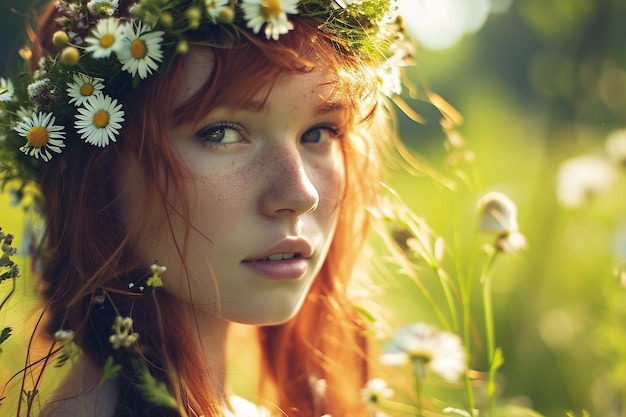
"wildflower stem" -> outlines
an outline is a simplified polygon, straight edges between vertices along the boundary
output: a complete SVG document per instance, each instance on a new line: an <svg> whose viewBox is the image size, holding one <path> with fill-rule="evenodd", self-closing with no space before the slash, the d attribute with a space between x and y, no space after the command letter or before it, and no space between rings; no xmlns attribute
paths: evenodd
<svg viewBox="0 0 626 417"><path fill-rule="evenodd" d="M11 288L6 296L2 301L0 304L0 310L2 310L2 309L12 296L14 294L16 287L16 277L12 277L14 278L11 278L12 282Z"/></svg>
<svg viewBox="0 0 626 417"><path fill-rule="evenodd" d="M409 414L413 414L415 411L415 407L411 406L411 405L398 402L394 401L384 398L378 398L378 405L385 410L390 411L396 413Z"/></svg>
<svg viewBox="0 0 626 417"><path fill-rule="evenodd" d="M423 390L422 381L424 374L424 367L422 361L416 359L413 364L414 365L415 387L416 399L417 417L424 417L423 402Z"/></svg>
<svg viewBox="0 0 626 417"><path fill-rule="evenodd" d="M438 319L446 330L451 331L452 329L449 322L435 301L431 293L423 284L415 271L415 266L398 247L396 243L385 233L380 233L381 237L383 237L385 245L390 249L394 258L400 265L402 270L410 280L412 282L416 285L434 311Z"/></svg>
<svg viewBox="0 0 626 417"><path fill-rule="evenodd" d="M467 287L464 291L461 292L463 303L463 337L468 367L471 362L471 325L470 292ZM464 382L466 395L468 403L468 408L471 416L473 417L474 415L475 404L473 394L472 382L468 372L466 372L464 376Z"/></svg>
<svg viewBox="0 0 626 417"><path fill-rule="evenodd" d="M456 308L456 304L455 299L453 293L453 286L444 270L438 266L434 266L433 269L442 286L450 312L451 322L452 329L456 331L458 328L458 316Z"/></svg>
<svg viewBox="0 0 626 417"><path fill-rule="evenodd" d="M466 397L468 401L468 408L469 412L472 417L474 416L475 404L473 396L472 384L471 379L468 372L466 372L464 376L464 383L466 395Z"/></svg>
<svg viewBox="0 0 626 417"><path fill-rule="evenodd" d="M450 323L441 310L428 290L422 283L417 275L412 271L407 271L407 274L411 280L418 288L431 306L432 306L435 313L438 319L442 325L444 329L448 331L453 331L452 327Z"/></svg>
<svg viewBox="0 0 626 417"><path fill-rule="evenodd" d="M472 282L471 274L465 272L471 270L470 267L466 270L461 267L458 260L456 260L456 268L458 272L458 278L460 294L462 304L463 318L463 340L465 349L467 365L469 370L471 362L472 350L471 352L472 340L471 326L472 318L471 306ZM468 372L465 372L464 379L465 391L468 404L468 409L471 416L474 417L475 403L474 399L471 379Z"/></svg>
<svg viewBox="0 0 626 417"><path fill-rule="evenodd" d="M488 398L488 416L493 416L493 408L495 400L495 374L498 366L495 363L496 352L495 339L495 331L491 285L491 276L490 271L498 252L494 252L485 265L481 279L483 286L483 302L485 322L486 339L489 365L487 390Z"/></svg>

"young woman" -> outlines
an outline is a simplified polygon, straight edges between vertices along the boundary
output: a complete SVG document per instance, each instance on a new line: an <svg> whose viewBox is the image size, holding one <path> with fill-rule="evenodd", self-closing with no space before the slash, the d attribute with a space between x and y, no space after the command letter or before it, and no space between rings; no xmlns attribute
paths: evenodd
<svg viewBox="0 0 626 417"><path fill-rule="evenodd" d="M254 0L237 1L155 0L59 0L50 4L40 20L32 43L31 72L21 96L17 84L4 81L6 127L3 154L15 153L9 168L39 187L45 221L41 278L44 307L43 324L53 347L44 362L49 366L53 354L71 356L71 369L53 397L43 395L20 406L18 413L36 415L41 402L43 416L222 416L235 412L241 400L230 396L227 386L228 334L233 322L254 325L254 342L246 346L244 362L259 359L259 402L268 414L295 416L360 416L368 413L358 394L368 379L368 356L363 323L346 293L365 240L380 191L380 149L390 139L382 106L384 89L397 89L396 65L406 57L405 35L388 0L353 2ZM68 347L79 346L79 356Z"/></svg>

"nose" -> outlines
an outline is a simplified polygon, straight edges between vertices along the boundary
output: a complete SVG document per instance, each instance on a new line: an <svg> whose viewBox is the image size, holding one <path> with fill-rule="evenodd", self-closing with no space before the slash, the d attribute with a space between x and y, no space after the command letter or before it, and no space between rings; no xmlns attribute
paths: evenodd
<svg viewBox="0 0 626 417"><path fill-rule="evenodd" d="M264 171L267 175L265 179L266 183L260 199L261 210L263 214L274 217L293 216L299 216L305 213L313 211L318 207L320 197L319 193L306 171L302 158L296 147L279 147L268 150L264 163L267 167Z"/></svg>

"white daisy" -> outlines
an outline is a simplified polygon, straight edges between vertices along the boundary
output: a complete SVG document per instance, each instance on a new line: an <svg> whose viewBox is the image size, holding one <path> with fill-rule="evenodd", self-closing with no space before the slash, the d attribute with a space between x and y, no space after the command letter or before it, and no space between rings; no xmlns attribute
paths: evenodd
<svg viewBox="0 0 626 417"><path fill-rule="evenodd" d="M110 141L115 142L123 121L124 112L121 105L117 100L102 94L89 96L83 107L78 108L78 113L76 116L75 127L77 131L86 142L95 146L104 147L108 145Z"/></svg>
<svg viewBox="0 0 626 417"><path fill-rule="evenodd" d="M390 399L394 393L392 389L388 387L388 385L386 381L380 378L375 378L368 381L364 388L361 389L361 400L364 404L368 404L373 405L377 404L383 399Z"/></svg>
<svg viewBox="0 0 626 417"><path fill-rule="evenodd" d="M619 173L616 166L606 158L594 155L581 155L565 161L561 165L558 170L557 177L557 187L556 192L559 201L564 207L573 209L581 207L600 196L609 195L618 178Z"/></svg>
<svg viewBox="0 0 626 417"><path fill-rule="evenodd" d="M94 16L112 16L116 12L119 5L119 0L91 0L87 3L87 7L90 13Z"/></svg>
<svg viewBox="0 0 626 417"><path fill-rule="evenodd" d="M451 382L459 379L466 371L465 352L459 337L452 333L440 331L425 323L415 323L398 329L380 359L383 364L399 366L408 362L421 364L425 369L429 369Z"/></svg>
<svg viewBox="0 0 626 417"><path fill-rule="evenodd" d="M247 27L251 28L255 34L259 32L262 26L265 24L265 28L264 32L267 39L277 40L281 34L286 34L288 31L293 29L293 24L287 20L287 14L297 14L298 0L243 0L241 7L243 8L244 18L247 22Z"/></svg>
<svg viewBox="0 0 626 417"><path fill-rule="evenodd" d="M607 154L611 161L615 162L619 165L626 166L626 129L622 128L623 129L616 130L610 133L606 141L606 150Z"/></svg>
<svg viewBox="0 0 626 417"><path fill-rule="evenodd" d="M162 62L163 54L161 48L161 44L164 32L160 31L156 31L152 32L150 27L144 26L140 21L135 28L134 25L127 25L124 38L120 49L117 53L118 59L123 64L122 69L130 73L134 76L139 74L140 78L144 79L154 71L158 70L158 62Z"/></svg>
<svg viewBox="0 0 626 417"><path fill-rule="evenodd" d="M517 208L514 202L507 196L499 192L489 192L482 197L478 202L479 222L478 227L480 231L490 233L496 233L495 249L504 252L516 252L526 248L526 240L525 236L518 232Z"/></svg>
<svg viewBox="0 0 626 417"><path fill-rule="evenodd" d="M55 116L51 113L38 112L20 122L13 128L17 133L27 139L27 143L19 149L29 156L33 156L38 159L40 157L46 162L51 159L52 155L50 151L57 153L61 153L61 148L66 146L63 141L65 133L62 126L55 125Z"/></svg>
<svg viewBox="0 0 626 417"><path fill-rule="evenodd" d="M377 76L379 83L380 87L380 91L386 96L399 95L402 91L401 71L399 67L388 64L391 64L387 62L377 69Z"/></svg>
<svg viewBox="0 0 626 417"><path fill-rule="evenodd" d="M507 196L499 192L489 192L482 197L478 202L479 220L479 230L484 232L505 233L515 232L518 230L517 213L517 208L514 202Z"/></svg>
<svg viewBox="0 0 626 417"><path fill-rule="evenodd" d="M73 82L68 84L67 92L70 98L69 103L73 103L77 106L81 106L90 96L97 94L104 88L103 79L91 77L82 73L75 73L73 76Z"/></svg>
<svg viewBox="0 0 626 417"><path fill-rule="evenodd" d="M14 95L14 88L11 80L9 79L0 78L0 102L7 102L12 100Z"/></svg>
<svg viewBox="0 0 626 417"><path fill-rule="evenodd" d="M87 52L91 52L94 58L102 58L109 57L112 51L117 52L121 46L124 35L124 25L120 23L118 19L110 17L105 19L101 19L96 26L92 33L93 36L85 38L85 40L89 45L86 49Z"/></svg>
<svg viewBox="0 0 626 417"><path fill-rule="evenodd" d="M377 73L382 93L388 96L395 95L399 95L402 91L402 77L401 68L411 64L410 57L415 54L415 48L413 44L407 41L399 40L390 45L389 56L380 66ZM395 31L400 32L400 27Z"/></svg>
<svg viewBox="0 0 626 417"><path fill-rule="evenodd" d="M205 0L205 6L207 13L213 21L213 22L217 22L224 8L229 6L230 3L229 0Z"/></svg>

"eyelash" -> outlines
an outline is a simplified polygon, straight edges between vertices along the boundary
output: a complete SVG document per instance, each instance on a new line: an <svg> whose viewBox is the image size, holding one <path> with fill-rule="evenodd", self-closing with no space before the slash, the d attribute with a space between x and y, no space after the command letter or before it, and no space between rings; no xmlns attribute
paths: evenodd
<svg viewBox="0 0 626 417"><path fill-rule="evenodd" d="M319 130L321 131L325 131L329 132L331 141L333 139L342 139L343 137L343 130L339 128L334 126L325 125L321 125L319 126L315 126L305 131L302 137L307 134L313 131ZM315 143L325 143L323 142L312 142ZM303 143L307 143L309 142L305 142Z"/></svg>
<svg viewBox="0 0 626 417"><path fill-rule="evenodd" d="M236 123L228 122L218 122L202 128L195 133L196 138L203 146L216 147L220 147L233 146L240 142L240 140L232 142L213 141L207 138L209 134L222 130L235 130L241 138L241 132L244 130L242 126ZM320 131L324 130L330 133L330 139L343 139L344 135L344 131L339 127L328 125L321 125L312 127L304 132L301 138L305 135L313 131L320 130ZM303 142L302 143L307 143L322 144L327 142Z"/></svg>
<svg viewBox="0 0 626 417"><path fill-rule="evenodd" d="M213 141L208 139L208 135L213 132L221 130L232 130L236 131L239 136L241 136L240 132L244 129L238 124L229 122L219 122L207 126L202 128L195 133L196 137L201 144L205 146L216 147L220 147L231 146L235 145L240 141L232 142L220 142Z"/></svg>

